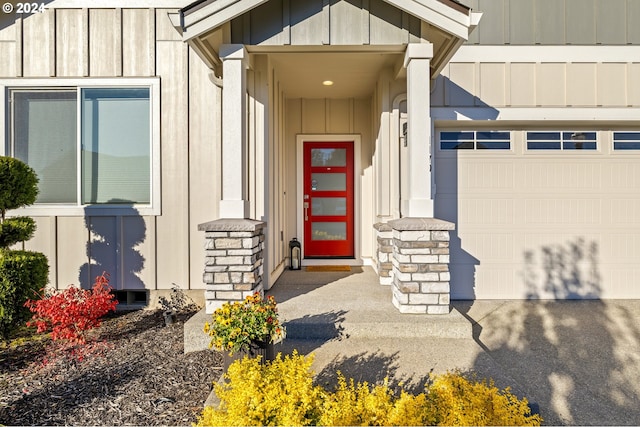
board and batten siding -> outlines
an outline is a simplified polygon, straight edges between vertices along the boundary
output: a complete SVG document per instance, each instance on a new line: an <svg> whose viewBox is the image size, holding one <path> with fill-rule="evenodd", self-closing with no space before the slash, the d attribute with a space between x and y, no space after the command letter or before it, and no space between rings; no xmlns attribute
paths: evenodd
<svg viewBox="0 0 640 427"><path fill-rule="evenodd" d="M431 100L434 107L501 107L505 106L524 107L562 107L566 106L579 107L633 107L640 106L640 64L635 62L625 62L605 63L592 61L590 62L511 62L452 62L445 67L442 73L436 80Z"/></svg>
<svg viewBox="0 0 640 427"><path fill-rule="evenodd" d="M481 23L469 38L468 44L497 45L623 45L640 43L640 3L636 0L460 0L474 10L483 13Z"/></svg>
<svg viewBox="0 0 640 427"><path fill-rule="evenodd" d="M50 284L62 289L71 284L89 285L92 279L104 270L111 274L112 284L118 289L169 289L175 284L184 289L201 289L204 257L203 236L197 230L197 224L214 219L218 212L220 156L218 151L220 136L220 91L209 79L209 70L181 39L167 16L168 9L102 9L49 9L42 13L17 18L14 24L0 29L0 78L31 77L51 77L54 86L58 77L159 77L161 81L161 118L162 212L161 216L56 216L36 218L38 229L34 238L25 243L25 248L44 252L50 260Z"/></svg>
<svg viewBox="0 0 640 427"><path fill-rule="evenodd" d="M402 44L421 42L421 23L419 19L381 0L352 0L348 1L310 0L301 1L293 0L271 0L232 20L231 25L231 43L258 45L335 45Z"/></svg>

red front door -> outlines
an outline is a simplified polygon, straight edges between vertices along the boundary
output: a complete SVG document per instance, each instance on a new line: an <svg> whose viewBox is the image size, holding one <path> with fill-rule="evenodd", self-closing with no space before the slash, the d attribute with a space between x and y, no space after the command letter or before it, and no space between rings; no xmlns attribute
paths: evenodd
<svg viewBox="0 0 640 427"><path fill-rule="evenodd" d="M304 180L303 201L304 241L303 248L305 258L331 258L335 257L348 258L354 258L354 175L353 142L304 142Z"/></svg>

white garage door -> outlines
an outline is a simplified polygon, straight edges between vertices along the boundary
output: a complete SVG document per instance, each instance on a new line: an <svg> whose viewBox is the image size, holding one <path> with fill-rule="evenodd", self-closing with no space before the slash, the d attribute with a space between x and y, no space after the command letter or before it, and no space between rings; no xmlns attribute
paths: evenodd
<svg viewBox="0 0 640 427"><path fill-rule="evenodd" d="M457 229L451 239L451 292L454 299L595 298L640 298L640 132L593 131L568 129L523 131L443 130L437 130L435 147L436 217L454 222Z"/></svg>

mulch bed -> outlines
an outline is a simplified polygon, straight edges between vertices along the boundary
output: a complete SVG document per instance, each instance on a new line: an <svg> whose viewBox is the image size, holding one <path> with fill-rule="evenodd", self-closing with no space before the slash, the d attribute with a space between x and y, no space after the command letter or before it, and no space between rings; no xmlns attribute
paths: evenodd
<svg viewBox="0 0 640 427"><path fill-rule="evenodd" d="M212 383L222 375L222 355L212 350L183 354L183 324L193 313L180 314L175 324L166 327L160 311L142 310L112 316L92 333L92 340L80 350L61 349L58 344L47 340L33 341L7 348L0 347L0 425L189 425L197 419L212 388Z"/></svg>

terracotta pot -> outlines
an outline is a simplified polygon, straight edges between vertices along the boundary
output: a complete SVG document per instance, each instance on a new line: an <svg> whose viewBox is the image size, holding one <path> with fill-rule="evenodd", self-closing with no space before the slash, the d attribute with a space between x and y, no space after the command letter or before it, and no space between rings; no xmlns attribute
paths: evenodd
<svg viewBox="0 0 640 427"><path fill-rule="evenodd" d="M227 371L229 366L236 360L240 360L247 356L251 358L261 356L261 363L263 363L267 360L273 360L275 357L274 344L271 342L259 340L252 341L248 350L234 353L230 357L229 352L225 351L222 352L224 359L224 371Z"/></svg>

